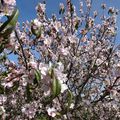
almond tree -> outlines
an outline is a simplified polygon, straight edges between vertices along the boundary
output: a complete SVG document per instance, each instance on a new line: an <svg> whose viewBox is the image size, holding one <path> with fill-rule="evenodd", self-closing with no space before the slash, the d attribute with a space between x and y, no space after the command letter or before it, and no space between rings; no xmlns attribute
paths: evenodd
<svg viewBox="0 0 120 120"><path fill-rule="evenodd" d="M66 120L118 120L120 117L120 50L119 45L115 43L117 30L116 21L118 10L112 7L107 9L105 4L101 4L101 9L108 12L108 14L99 15L97 11L92 11L92 0L87 0L80 2L79 15L76 11L76 9L71 0L66 0L66 7L61 2L59 13L62 18L58 18L53 13L52 18L48 18L46 12L46 2L40 3L36 6L37 16L34 20L25 22L21 25L17 21L19 10L15 6L15 0L1 0L0 4L2 8L0 12L1 16L7 17L7 21L0 24L0 111L1 119L6 120ZM16 59L11 60L11 55ZM99 24L95 22L97 18Z"/></svg>

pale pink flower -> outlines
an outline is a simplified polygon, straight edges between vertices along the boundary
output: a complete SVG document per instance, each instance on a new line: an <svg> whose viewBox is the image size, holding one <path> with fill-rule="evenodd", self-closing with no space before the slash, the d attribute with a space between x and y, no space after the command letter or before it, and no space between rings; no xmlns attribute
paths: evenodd
<svg viewBox="0 0 120 120"><path fill-rule="evenodd" d="M57 31L59 31L60 28L61 30L61 22L57 21L55 23L54 21L54 26Z"/></svg>
<svg viewBox="0 0 120 120"><path fill-rule="evenodd" d="M62 3L60 3L59 7L61 8L59 9L64 9L64 4Z"/></svg>
<svg viewBox="0 0 120 120"><path fill-rule="evenodd" d="M68 89L67 85L63 83L59 83L61 84L61 93L62 93L66 90Z"/></svg>
<svg viewBox="0 0 120 120"><path fill-rule="evenodd" d="M2 105L5 101L6 103L7 97L6 96L0 95L0 105Z"/></svg>
<svg viewBox="0 0 120 120"><path fill-rule="evenodd" d="M45 91L44 92L44 96L49 96L51 92L50 88L49 90Z"/></svg>
<svg viewBox="0 0 120 120"><path fill-rule="evenodd" d="M36 8L37 11L41 12L45 12L46 8L46 5L41 3L40 2Z"/></svg>
<svg viewBox="0 0 120 120"><path fill-rule="evenodd" d="M61 52L63 56L64 54L66 57L69 53L69 52L68 48L61 48Z"/></svg>
<svg viewBox="0 0 120 120"><path fill-rule="evenodd" d="M117 90L111 90L111 95L114 99L116 97L118 93Z"/></svg>
<svg viewBox="0 0 120 120"><path fill-rule="evenodd" d="M22 78L22 82L21 80L22 86L27 86L28 76L27 75L23 75Z"/></svg>
<svg viewBox="0 0 120 120"><path fill-rule="evenodd" d="M86 42L87 40L87 36L84 36L81 40L82 42Z"/></svg>
<svg viewBox="0 0 120 120"><path fill-rule="evenodd" d="M44 44L48 46L50 46L52 41L50 37L46 37L44 40Z"/></svg>
<svg viewBox="0 0 120 120"><path fill-rule="evenodd" d="M83 12L83 2L80 2L80 10L79 10L82 14Z"/></svg>
<svg viewBox="0 0 120 120"><path fill-rule="evenodd" d="M109 27L108 29L108 33L114 35L115 33L115 28L113 27Z"/></svg>
<svg viewBox="0 0 120 120"><path fill-rule="evenodd" d="M62 62L58 62L57 65L58 63L57 69L61 71L65 70L64 69L64 64L63 66Z"/></svg>
<svg viewBox="0 0 120 120"><path fill-rule="evenodd" d="M16 0L4 0L5 4L12 5L16 5Z"/></svg>
<svg viewBox="0 0 120 120"><path fill-rule="evenodd" d="M94 13L94 17L95 17L99 14L98 13L97 11L94 11L93 15Z"/></svg>
<svg viewBox="0 0 120 120"><path fill-rule="evenodd" d="M70 108L73 109L75 104L73 103L71 103Z"/></svg>
<svg viewBox="0 0 120 120"><path fill-rule="evenodd" d="M56 115L56 109L52 107L53 108L48 108L47 111L48 115L52 117L55 117Z"/></svg>
<svg viewBox="0 0 120 120"><path fill-rule="evenodd" d="M4 107L2 106L0 106L0 116L4 114L6 112Z"/></svg>
<svg viewBox="0 0 120 120"><path fill-rule="evenodd" d="M13 82L10 82L6 83L2 83L2 84L5 88L8 87L9 88L13 86Z"/></svg>
<svg viewBox="0 0 120 120"><path fill-rule="evenodd" d="M48 70L48 66L42 63L40 63L39 68L41 70L41 74L45 76L46 75Z"/></svg>
<svg viewBox="0 0 120 120"><path fill-rule="evenodd" d="M58 69L54 69L56 70L54 71L56 76L58 79L59 81L60 79L61 83L68 81L67 80L67 74L61 73L63 72Z"/></svg>
<svg viewBox="0 0 120 120"><path fill-rule="evenodd" d="M39 27L43 24L41 23L37 18L33 20L34 25L35 25Z"/></svg>
<svg viewBox="0 0 120 120"><path fill-rule="evenodd" d="M31 66L33 68L37 69L37 62L31 61L29 62L29 66Z"/></svg>
<svg viewBox="0 0 120 120"><path fill-rule="evenodd" d="M54 71L56 76L59 81L59 82L61 85L61 93L62 93L69 88L67 86L65 83L67 80L67 75L61 72L65 71L64 70L64 64L63 66L62 62L58 62L57 64L59 65L57 67Z"/></svg>

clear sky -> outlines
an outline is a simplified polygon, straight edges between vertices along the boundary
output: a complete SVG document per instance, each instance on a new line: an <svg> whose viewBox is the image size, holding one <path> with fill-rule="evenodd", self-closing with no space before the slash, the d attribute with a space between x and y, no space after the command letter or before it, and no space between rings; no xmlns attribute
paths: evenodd
<svg viewBox="0 0 120 120"><path fill-rule="evenodd" d="M17 2L17 7L19 8L20 12L19 21L21 22L25 22L26 20L30 20L29 21L35 18L36 16L35 5L36 7L37 3L42 2L42 0L16 0ZM59 8L59 3L65 3L66 0L46 0L47 5L46 9L47 8L46 12L47 12L48 17L50 17L52 13L56 13L58 16ZM107 5L107 7L113 6L118 9L120 10L120 0L93 0L93 9L97 9L99 11L101 3L106 3ZM117 21L118 31L117 42L120 43L120 38L119 40L120 36L120 13L119 13ZM72 0L73 3L78 7L79 7L79 1L81 0Z"/></svg>

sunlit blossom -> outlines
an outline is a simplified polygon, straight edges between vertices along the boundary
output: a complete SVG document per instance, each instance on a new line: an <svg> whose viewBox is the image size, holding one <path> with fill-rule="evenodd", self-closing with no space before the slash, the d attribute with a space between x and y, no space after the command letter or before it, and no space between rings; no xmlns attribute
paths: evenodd
<svg viewBox="0 0 120 120"><path fill-rule="evenodd" d="M55 117L56 115L56 109L54 108L47 108L48 115L52 117Z"/></svg>
<svg viewBox="0 0 120 120"><path fill-rule="evenodd" d="M46 75L48 70L48 66L42 63L40 63L39 68L41 71L42 76L43 75Z"/></svg>
<svg viewBox="0 0 120 120"><path fill-rule="evenodd" d="M16 0L4 0L5 4L12 5L16 5Z"/></svg>

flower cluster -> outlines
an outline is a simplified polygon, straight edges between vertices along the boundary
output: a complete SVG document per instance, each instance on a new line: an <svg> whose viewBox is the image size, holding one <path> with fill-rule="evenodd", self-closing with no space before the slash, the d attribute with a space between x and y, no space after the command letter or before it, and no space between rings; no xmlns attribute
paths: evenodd
<svg viewBox="0 0 120 120"><path fill-rule="evenodd" d="M7 29L0 31L0 119L17 120L47 120L51 119L64 120L74 120L78 119L82 120L86 119L97 120L107 120L112 118L115 120L120 119L120 71L120 47L115 44L116 33L117 29L116 24L117 10L114 8L107 8L105 4L101 4L102 10L108 10L108 15L104 15L99 16L98 11L91 13L91 0L86 0L80 3L79 16L71 0L67 0L67 4L60 3L60 12L61 18L59 19L53 14L51 18L48 18L46 12L46 3L39 3L36 8L37 14L37 18L26 22L21 25L17 23L15 28L9 34L7 31L7 37L3 35ZM13 0L3 0L7 6L15 6L15 1ZM101 24L95 22L100 17Z"/></svg>

